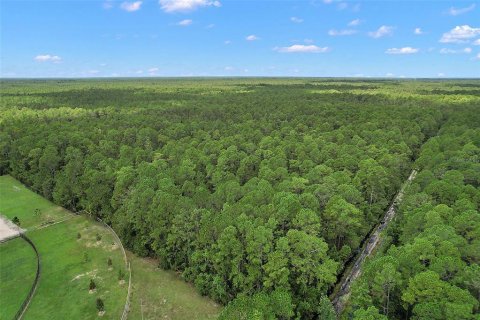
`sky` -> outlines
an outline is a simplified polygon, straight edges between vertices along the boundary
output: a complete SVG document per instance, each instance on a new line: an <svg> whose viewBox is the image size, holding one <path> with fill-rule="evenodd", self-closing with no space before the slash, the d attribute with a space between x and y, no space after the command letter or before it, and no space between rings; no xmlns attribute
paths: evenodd
<svg viewBox="0 0 480 320"><path fill-rule="evenodd" d="M88 0L84 1L64 0L0 0L0 78L125 77L228 76L359 77L400 77L415 78L480 77L480 1L351 1L329 0L280 1L228 0L147 0L141 1Z"/></svg>

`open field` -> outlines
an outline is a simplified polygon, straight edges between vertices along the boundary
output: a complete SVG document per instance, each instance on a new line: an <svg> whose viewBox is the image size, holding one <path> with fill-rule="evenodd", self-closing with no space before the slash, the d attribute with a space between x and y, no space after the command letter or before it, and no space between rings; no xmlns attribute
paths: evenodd
<svg viewBox="0 0 480 320"><path fill-rule="evenodd" d="M32 192L17 180L10 176L0 176L0 191L1 195L0 208L0 213L10 219L17 217L20 221L20 225L23 229L27 229L44 226L66 218L70 217L71 213L64 209L54 205L49 201L37 194Z"/></svg>
<svg viewBox="0 0 480 320"><path fill-rule="evenodd" d="M180 278L179 275L172 271L166 271L158 268L158 261L150 259L141 259L130 253L128 253L129 258L133 272L133 290L131 308L129 319L184 319L199 320L216 319L221 310L221 306L210 299L200 296L196 291L193 285L187 283Z"/></svg>
<svg viewBox="0 0 480 320"><path fill-rule="evenodd" d="M38 288L25 315L24 319L94 319L98 318L95 301L99 296L105 303L104 319L119 319L122 313L127 291L128 279L121 251L110 232L101 224L84 216L76 216L44 199L26 188L12 177L2 175L0 182L3 190L16 190L0 194L3 212L10 217L17 216L30 225L38 225L42 221L41 217L32 217L21 212L34 212L34 208L42 208L42 212L51 217L68 219L55 225L49 225L27 232L28 236L36 245L41 257L42 271ZM209 299L202 297L195 292L194 288L180 279L176 274L158 269L158 263L129 254L133 272L133 294L131 319L142 319L142 306L144 319L214 319L219 311L219 307ZM35 256L30 246L23 239L14 239L0 245L1 291L0 309L4 310L1 319L8 319L17 311L32 283L35 272ZM89 279L94 279L97 287L94 293L89 292ZM119 270L125 273L124 281L118 281ZM112 267L107 265L108 258L112 258ZM23 204L19 208L14 204L18 202Z"/></svg>
<svg viewBox="0 0 480 320"><path fill-rule="evenodd" d="M35 253L31 246L26 241L21 238L16 238L0 244L0 319L11 320L26 297L34 281L37 263Z"/></svg>

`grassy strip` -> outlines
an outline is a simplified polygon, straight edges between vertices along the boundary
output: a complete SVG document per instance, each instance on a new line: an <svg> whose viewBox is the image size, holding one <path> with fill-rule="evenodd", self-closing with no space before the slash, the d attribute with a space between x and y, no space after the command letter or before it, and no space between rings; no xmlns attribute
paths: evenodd
<svg viewBox="0 0 480 320"><path fill-rule="evenodd" d="M36 267L37 266L35 252L27 242L20 238L16 238L0 244L0 311L0 319L12 319L25 299L31 287L35 277Z"/></svg>

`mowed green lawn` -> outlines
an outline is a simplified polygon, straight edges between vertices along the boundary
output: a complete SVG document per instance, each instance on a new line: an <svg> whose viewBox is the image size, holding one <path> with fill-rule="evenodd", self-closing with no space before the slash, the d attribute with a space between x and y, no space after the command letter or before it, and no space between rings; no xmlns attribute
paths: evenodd
<svg viewBox="0 0 480 320"><path fill-rule="evenodd" d="M37 291L23 319L99 319L95 304L96 298L100 297L105 303L105 313L101 319L119 319L122 313L126 298L128 283L117 280L119 269L125 271L123 257L110 232L100 224L84 216L77 216L34 193L10 176L0 176L0 212L10 218L16 216L20 219L22 227L28 230L26 234L36 245L41 255L42 271ZM128 319L195 319L200 320L217 318L222 307L209 299L198 294L193 286L183 281L176 273L159 269L158 263L153 260L140 258L129 253L132 270L132 296L131 307ZM4 281L0 282L0 292L19 283L26 288L25 296L32 284L35 268L27 285L27 277L20 272L15 272ZM4 255L0 246L1 260L8 256L13 265L17 264L16 260L26 255L13 249ZM16 309L13 305L18 299L18 307L23 300L13 296L1 300L15 315ZM91 278L97 283L97 290L90 294L88 287ZM47 221L64 221L57 224L46 224ZM107 265L108 257L112 259L112 268ZM13 243L21 239L7 241L9 247ZM37 208L41 209L41 214L34 215ZM3 319L3 305L0 305L1 314ZM101 240L97 241L97 234L101 236ZM124 279L128 281L127 272ZM22 288L14 288L20 292ZM80 232L80 239L76 238Z"/></svg>
<svg viewBox="0 0 480 320"><path fill-rule="evenodd" d="M12 319L26 297L33 283L37 266L37 262L35 253L33 249L26 241L21 238L16 238L0 244L0 319Z"/></svg>
<svg viewBox="0 0 480 320"><path fill-rule="evenodd" d="M84 216L76 216L64 209L57 206L26 188L12 177L2 176L0 180L0 212L9 218L18 217L23 228L27 228L27 235L35 244L40 254L41 270L39 285L23 319L98 319L98 312L96 308L96 299L101 298L104 302L106 311L102 318L107 319L119 319L123 311L127 293L127 284L118 280L119 268L125 273L125 266L120 248L115 244L110 231L98 223ZM33 267L31 276L26 277L24 272L13 272L16 267L23 269L21 265L26 253L10 249L10 240L2 245L5 249L1 256L2 263L8 264L11 271L5 270L7 276L4 282L3 275L4 271L2 266L2 280L0 287L3 292L21 283L22 288L31 286L35 271ZM8 310L18 309L23 299L12 296L4 300ZM95 292L89 292L90 279L94 280L97 286ZM43 224L47 221L52 222L66 220L57 224ZM112 258L112 266L108 267L108 258ZM37 208L41 211L41 215L34 215ZM14 239L13 245L21 239ZM43 225L43 228L31 228Z"/></svg>
<svg viewBox="0 0 480 320"><path fill-rule="evenodd" d="M34 227L38 227L52 222L59 221L72 215L69 211L55 205L41 196L31 191L18 181L10 176L0 176L0 213L10 219L18 217L20 221L20 227L27 229Z"/></svg>

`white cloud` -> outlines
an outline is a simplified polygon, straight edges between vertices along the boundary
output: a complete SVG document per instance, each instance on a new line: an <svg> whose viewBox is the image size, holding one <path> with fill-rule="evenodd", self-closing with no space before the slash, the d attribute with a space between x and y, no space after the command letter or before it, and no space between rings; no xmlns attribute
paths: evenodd
<svg viewBox="0 0 480 320"><path fill-rule="evenodd" d="M333 0L324 0L322 1L326 4L329 4L333 2Z"/></svg>
<svg viewBox="0 0 480 320"><path fill-rule="evenodd" d="M247 41L253 41L261 39L257 36L255 35L254 35L250 35L245 38Z"/></svg>
<svg viewBox="0 0 480 320"><path fill-rule="evenodd" d="M460 15L466 13L475 9L476 5L474 4L471 5L467 7L461 8L459 8L451 7L448 11L447 13L450 15L455 16Z"/></svg>
<svg viewBox="0 0 480 320"><path fill-rule="evenodd" d="M476 60L480 60L480 53L478 53L475 58Z"/></svg>
<svg viewBox="0 0 480 320"><path fill-rule="evenodd" d="M220 1L202 0L159 0L159 4L161 5L162 10L169 13L176 12L189 12L201 7L210 7L208 6L220 7L221 5Z"/></svg>
<svg viewBox="0 0 480 320"><path fill-rule="evenodd" d="M464 53L469 54L473 51L472 50L470 47L466 47L466 48L460 50L456 50L448 48L443 48L438 51L442 54L455 54Z"/></svg>
<svg viewBox="0 0 480 320"><path fill-rule="evenodd" d="M230 40L227 40L223 42L225 43L223 44L228 45L232 43Z"/></svg>
<svg viewBox="0 0 480 320"><path fill-rule="evenodd" d="M357 26L361 24L363 22L359 19L357 19L350 21L348 24L348 26Z"/></svg>
<svg viewBox="0 0 480 320"><path fill-rule="evenodd" d="M471 44L476 45L480 45L480 38L476 40Z"/></svg>
<svg viewBox="0 0 480 320"><path fill-rule="evenodd" d="M56 55L44 54L46 55L38 55L34 57L34 60L38 62L52 62L57 63L61 61L62 59L62 58Z"/></svg>
<svg viewBox="0 0 480 320"><path fill-rule="evenodd" d="M159 70L159 68L155 67L148 69L148 72L152 73L160 71Z"/></svg>
<svg viewBox="0 0 480 320"><path fill-rule="evenodd" d="M102 4L104 5L102 5L104 9L108 10L113 8L113 1L111 0L107 0Z"/></svg>
<svg viewBox="0 0 480 320"><path fill-rule="evenodd" d="M139 10L142 4L142 1L128 2L124 1L120 6L120 8L128 12L133 12Z"/></svg>
<svg viewBox="0 0 480 320"><path fill-rule="evenodd" d="M276 51L286 53L324 53L330 51L330 47L319 47L315 45L303 45L297 44L287 47L277 47L273 49Z"/></svg>
<svg viewBox="0 0 480 320"><path fill-rule="evenodd" d="M394 77L394 74L392 73L386 73L385 76L388 77Z"/></svg>
<svg viewBox="0 0 480 320"><path fill-rule="evenodd" d="M441 72L440 71L437 75L437 77L445 77L445 74Z"/></svg>
<svg viewBox="0 0 480 320"><path fill-rule="evenodd" d="M300 18L296 17L291 17L290 20L291 21L295 23L302 23L304 20Z"/></svg>
<svg viewBox="0 0 480 320"><path fill-rule="evenodd" d="M192 24L193 22L193 20L189 19L185 19L183 20L178 22L177 25L180 26L188 26Z"/></svg>
<svg viewBox="0 0 480 320"><path fill-rule="evenodd" d="M331 36L343 36L352 35L358 32L355 30L350 29L340 30L339 30L332 29L328 31L328 34Z"/></svg>
<svg viewBox="0 0 480 320"><path fill-rule="evenodd" d="M373 38L380 38L386 36L392 35L393 33L394 28L391 26L382 25L380 28L375 31L369 32L368 35Z"/></svg>
<svg viewBox="0 0 480 320"><path fill-rule="evenodd" d="M390 54L413 54L418 52L419 50L416 48L408 47L405 47L401 48L390 48L385 51L385 53Z"/></svg>
<svg viewBox="0 0 480 320"><path fill-rule="evenodd" d="M424 34L424 33L421 28L418 27L414 29L414 34L416 35L420 35Z"/></svg>
<svg viewBox="0 0 480 320"><path fill-rule="evenodd" d="M226 71L232 71L236 68L229 66L227 66L223 69Z"/></svg>
<svg viewBox="0 0 480 320"><path fill-rule="evenodd" d="M214 25L213 23L208 25L204 28L208 29L211 29L215 27L215 23Z"/></svg>
<svg viewBox="0 0 480 320"><path fill-rule="evenodd" d="M348 4L344 2L342 2L338 4L337 7L338 10L344 10L348 8Z"/></svg>
<svg viewBox="0 0 480 320"><path fill-rule="evenodd" d="M465 25L461 26L457 26L453 29L448 32L443 34L442 39L441 37L440 42L445 43L462 43L470 41L470 39L475 38L475 37L480 35L480 28L473 28L468 25Z"/></svg>

